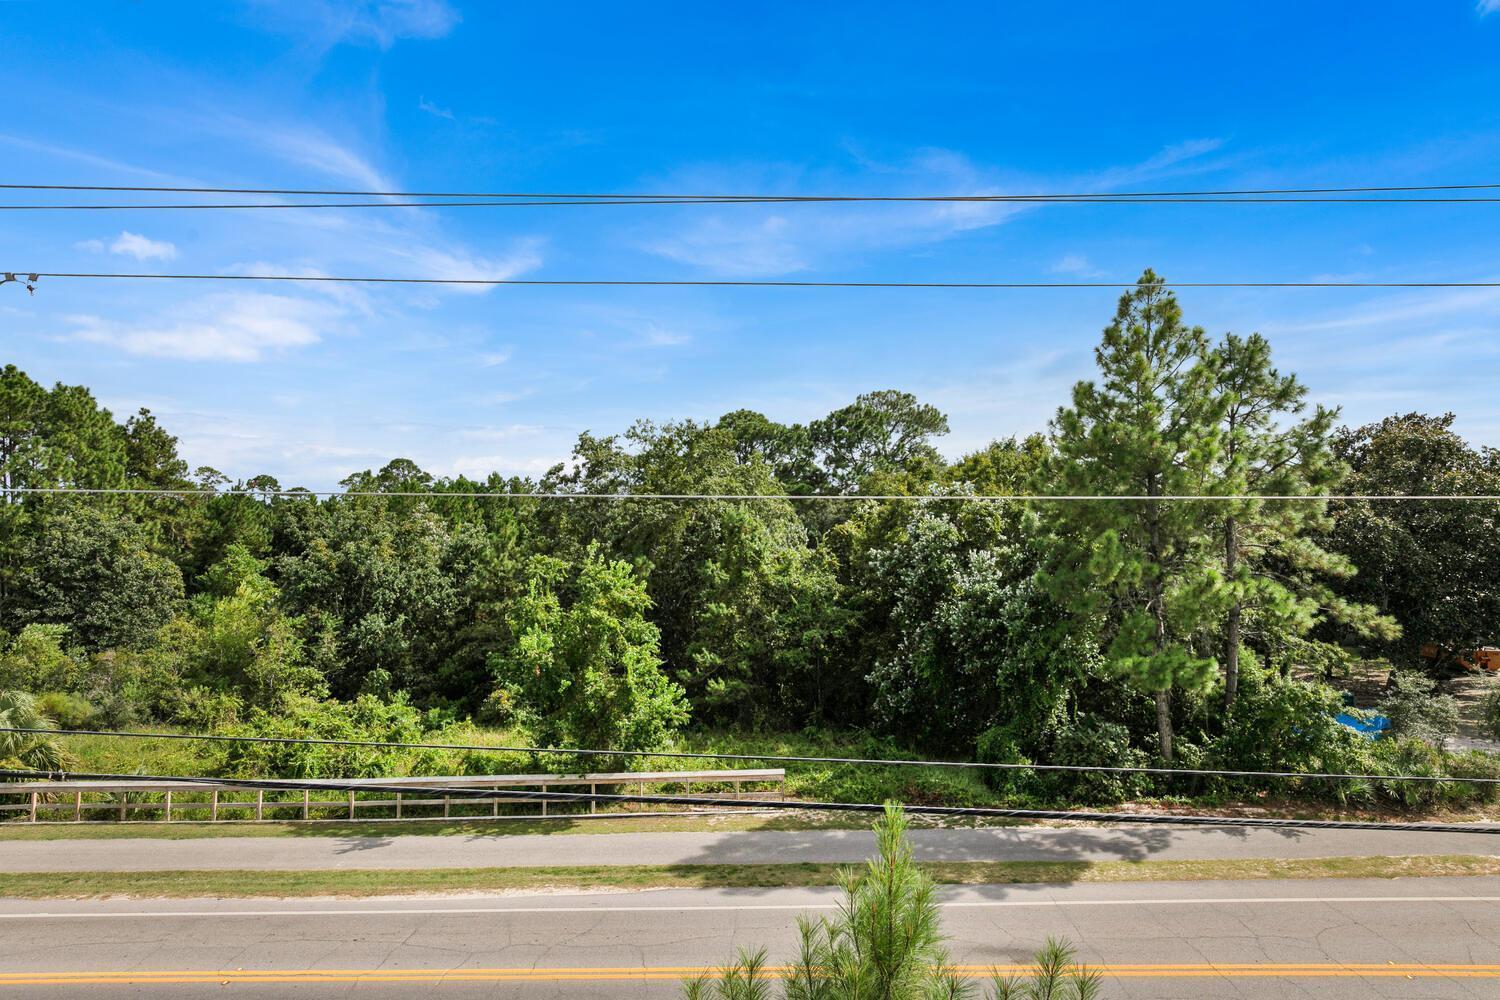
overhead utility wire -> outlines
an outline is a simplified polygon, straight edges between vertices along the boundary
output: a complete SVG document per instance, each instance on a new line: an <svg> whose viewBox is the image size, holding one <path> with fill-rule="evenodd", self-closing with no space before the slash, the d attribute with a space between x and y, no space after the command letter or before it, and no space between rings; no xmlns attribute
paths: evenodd
<svg viewBox="0 0 1500 1000"><path fill-rule="evenodd" d="M667 193L491 192L436 192L270 188L0 183L0 190L221 194L403 198L539 199L561 199L611 201L668 200L694 202L741 201L806 202L938 202L1043 201L1106 198L1132 199L1296 195L1409 193L1489 190L1500 189L1500 183L1425 185L1347 186L1126 192L1026 193L888 196L872 195L803 195Z"/></svg>
<svg viewBox="0 0 1500 1000"><path fill-rule="evenodd" d="M0 211L212 210L267 209L434 208L581 206L708 205L867 202L878 201L968 202L998 204L1432 204L1471 204L1500 202L1500 197L1272 197L1072 196L1051 198L994 196L982 198L905 199L846 198L810 199L768 197L697 199L652 198L595 200L538 200L323 202L185 203L124 203L0 204Z"/></svg>
<svg viewBox="0 0 1500 1000"><path fill-rule="evenodd" d="M325 779L251 779L0 769L0 779L69 780L142 783L175 782L260 790L363 792L389 795L419 792L433 796L482 801L507 801L678 805L837 812L884 813L885 804L763 799L735 799L698 795L578 793L537 790L369 784ZM1500 825L1346 821L1055 810L913 805L902 806L908 814L933 816L1077 821L1124 824L1266 828L1279 829L1336 829L1500 835Z"/></svg>
<svg viewBox="0 0 1500 1000"><path fill-rule="evenodd" d="M1020 770L1065 772L1259 778L1307 778L1319 780L1416 782L1421 783L1458 782L1480 784L1500 784L1500 778L1342 773L1336 772L1285 772L1094 765L1034 764L937 760L738 754L697 751L639 751L420 743L391 741L169 733L0 727L0 732L33 735L97 737L284 745L347 746L373 748L610 757L655 757L677 759L701 759L745 762L816 763L879 766L919 766L987 770Z"/></svg>
<svg viewBox="0 0 1500 1000"><path fill-rule="evenodd" d="M1020 494L998 495L970 494L820 494L620 493L491 491L320 491L300 489L283 490L101 487L0 487L0 495L109 495L190 497L208 498L232 496L291 498L412 498L641 501L737 501L886 502L905 501L921 503L971 502L990 503L1151 501L1177 502L1398 501L1471 501L1500 500L1500 494Z"/></svg>
<svg viewBox="0 0 1500 1000"><path fill-rule="evenodd" d="M1023 281L865 281L690 279L645 280L641 279L553 279L397 277L269 274L138 273L134 272L55 272L33 271L28 273L35 278L76 279L275 282L484 286L559 287L708 287L902 289L1091 289L1124 290L1138 288L1138 281L1027 282ZM1156 287L1206 289L1310 288L1331 289L1479 289L1500 288L1500 281L1170 281L1154 283Z"/></svg>

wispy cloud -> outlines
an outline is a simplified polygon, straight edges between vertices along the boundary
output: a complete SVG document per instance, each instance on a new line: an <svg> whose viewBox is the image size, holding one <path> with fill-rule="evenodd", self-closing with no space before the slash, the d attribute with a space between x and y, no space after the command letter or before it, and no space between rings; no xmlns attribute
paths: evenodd
<svg viewBox="0 0 1500 1000"><path fill-rule="evenodd" d="M1483 16L1500 11L1500 0L1478 0L1476 7L1479 14Z"/></svg>
<svg viewBox="0 0 1500 1000"><path fill-rule="evenodd" d="M244 141L260 146L281 159L332 178L347 181L369 190L391 191L398 186L367 159L322 131L310 127L255 123L237 116L220 115L217 120L218 130Z"/></svg>
<svg viewBox="0 0 1500 1000"><path fill-rule="evenodd" d="M1082 254L1072 253L1065 255L1052 264L1049 268L1050 273L1079 277L1097 277L1103 273L1094 266L1088 257Z"/></svg>
<svg viewBox="0 0 1500 1000"><path fill-rule="evenodd" d="M499 258L482 257L458 248L446 249L431 245L417 245L411 246L391 245L384 248L386 255L410 262L414 269L412 276L467 281L501 281L516 278L541 266L540 241L523 239L516 242L509 253ZM478 285L445 286L455 292L484 293L492 290L492 286Z"/></svg>
<svg viewBox="0 0 1500 1000"><path fill-rule="evenodd" d="M648 347L668 347L681 346L691 342L691 335L666 329L654 323L648 323L642 331L642 345Z"/></svg>
<svg viewBox="0 0 1500 1000"><path fill-rule="evenodd" d="M92 315L71 316L72 339L112 347L133 355L191 361L257 362L270 355L318 343L322 331L338 323L343 312L331 304L296 297L258 293L222 293L199 298L171 310L158 321L129 324Z"/></svg>
<svg viewBox="0 0 1500 1000"><path fill-rule="evenodd" d="M419 97L418 108L422 111L434 116L450 120L455 120L455 115L451 110L442 108L427 100L425 97Z"/></svg>
<svg viewBox="0 0 1500 1000"><path fill-rule="evenodd" d="M801 205L772 209L739 205L705 216L697 205L685 225L667 235L641 239L640 246L659 256L729 277L784 275L837 263L851 254L922 247L999 225L1038 207L1014 203L960 201L869 205ZM727 168L696 167L673 176L666 187L711 191L748 190L770 194L807 194L817 190L858 191L890 196L954 195L973 196L1046 191L1036 182L997 168L984 166L953 150L928 148L896 162L882 162L851 150L859 172L815 175L791 165ZM1071 190L1094 191L1209 168L1204 158L1225 146L1221 138L1201 138L1171 144L1142 161L1060 183Z"/></svg>
<svg viewBox="0 0 1500 1000"><path fill-rule="evenodd" d="M250 0L251 23L265 31L307 38L318 48L327 49L342 42L388 49L401 39L433 39L446 37L460 21L460 14L445 0Z"/></svg>
<svg viewBox="0 0 1500 1000"><path fill-rule="evenodd" d="M117 255L129 256L139 261L154 260L170 260L175 258L177 253L176 246L172 242L150 239L140 234L123 231L109 246L110 252Z"/></svg>
<svg viewBox="0 0 1500 1000"><path fill-rule="evenodd" d="M644 249L663 257L727 276L772 276L806 270L855 251L884 250L923 245L1002 223L1022 209L1015 205L960 201L956 203L906 203L869 206L811 204L773 210L744 206L705 216L695 207L689 223L670 235L640 241ZM873 176L881 186L873 192L899 195L945 193L968 195L1000 193L999 183L958 152L928 148L897 164L877 164L861 159L861 177ZM849 190L854 182L846 176L808 177L798 168L787 166L776 168L695 168L670 179L669 186L710 190L754 190L765 193L808 193L810 185L827 190Z"/></svg>
<svg viewBox="0 0 1500 1000"><path fill-rule="evenodd" d="M21 149L68 161L85 164L110 174L128 174L159 181L173 179L173 176L115 159L101 156L94 153L44 142L20 136L0 134L0 143Z"/></svg>
<svg viewBox="0 0 1500 1000"><path fill-rule="evenodd" d="M787 217L772 215L747 224L720 217L709 217L670 236L644 244L647 250L668 259L706 269L720 275L737 276L788 274L807 269L810 265L801 234L796 232Z"/></svg>
<svg viewBox="0 0 1500 1000"><path fill-rule="evenodd" d="M493 367L505 364L511 359L513 351L509 348L505 348L500 350L481 354L476 358L481 367Z"/></svg>

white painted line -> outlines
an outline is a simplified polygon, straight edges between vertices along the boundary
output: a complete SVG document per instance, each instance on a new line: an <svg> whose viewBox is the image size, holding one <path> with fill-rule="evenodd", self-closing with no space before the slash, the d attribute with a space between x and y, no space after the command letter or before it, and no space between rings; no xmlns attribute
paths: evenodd
<svg viewBox="0 0 1500 1000"><path fill-rule="evenodd" d="M0 913L0 920L113 919L144 918L224 918L473 915L681 912L795 911L837 909L837 902L800 904L745 904L626 906L440 907L420 907L222 910L176 910ZM1075 907L1310 904L1437 903L1498 904L1500 896L1449 896L1271 897L1178 898L1097 900L989 900L941 902L939 906L946 909L970 909L1048 907Z"/></svg>

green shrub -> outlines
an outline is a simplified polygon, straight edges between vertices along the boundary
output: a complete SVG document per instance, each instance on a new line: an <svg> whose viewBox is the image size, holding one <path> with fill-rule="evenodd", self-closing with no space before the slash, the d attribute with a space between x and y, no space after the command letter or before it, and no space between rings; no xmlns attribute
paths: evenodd
<svg viewBox="0 0 1500 1000"><path fill-rule="evenodd" d="M582 563L572 565L548 556L533 559L528 593L518 601L508 620L515 645L490 659L498 689L485 703L486 711L497 721L514 723L528 730L541 745L634 750L659 749L688 718L689 709L682 689L661 671L660 630L645 616L651 604L644 581L626 562L606 558L593 546Z"/></svg>
<svg viewBox="0 0 1500 1000"><path fill-rule="evenodd" d="M1446 769L1448 774L1456 779L1467 778L1480 778L1500 780L1500 756L1482 751L1470 750L1449 755ZM1450 800L1456 804L1481 803L1491 803L1500 800L1500 783L1473 783L1456 781L1451 784L1444 786Z"/></svg>
<svg viewBox="0 0 1500 1000"><path fill-rule="evenodd" d="M1339 693L1323 685L1296 681L1275 681L1243 688L1223 731L1211 739L1205 748L1205 766L1214 769L1309 772L1360 772L1368 769L1371 740L1337 722L1335 715L1343 709ZM1341 782L1246 779L1218 782L1221 787L1252 793L1282 789L1342 800L1358 796L1358 789Z"/></svg>
<svg viewBox="0 0 1500 1000"><path fill-rule="evenodd" d="M1486 734L1495 739L1500 740L1500 682L1491 681L1480 702L1480 721Z"/></svg>
<svg viewBox="0 0 1500 1000"><path fill-rule="evenodd" d="M64 647L68 631L65 626L52 624L31 624L26 626L12 639L0 655L0 688L33 692L50 691L69 691L79 684L84 672L82 666Z"/></svg>
<svg viewBox="0 0 1500 1000"><path fill-rule="evenodd" d="M79 695L58 691L49 691L38 696L36 700L39 709L54 720L61 729L83 729L92 728L98 714L97 709L86 699Z"/></svg>
<svg viewBox="0 0 1500 1000"><path fill-rule="evenodd" d="M1421 740L1440 745L1444 737L1457 729L1459 714L1457 702L1452 696L1438 693L1436 681L1424 674L1408 671L1397 671L1392 676L1392 688L1379 705L1379 711L1390 718L1392 732L1397 735Z"/></svg>
<svg viewBox="0 0 1500 1000"><path fill-rule="evenodd" d="M1128 767L1145 767L1151 762L1147 753L1130 745L1130 735L1126 727L1088 715L1080 715L1078 721L1057 736L1051 763L1071 765ZM1148 775L1101 772L1043 772L1047 787L1053 795L1075 802L1096 803L1117 802L1146 794L1151 785Z"/></svg>
<svg viewBox="0 0 1500 1000"><path fill-rule="evenodd" d="M981 733L976 745L975 758L978 762L994 764L1029 764L1033 763L1023 752L1011 726L994 726ZM988 787L1005 796L1019 798L1037 794L1043 787L1036 771L1013 768L990 768L980 772L983 780Z"/></svg>
<svg viewBox="0 0 1500 1000"><path fill-rule="evenodd" d="M1396 775L1427 777L1442 777L1445 773L1443 752L1424 740L1410 737L1387 736L1372 743L1371 769L1377 773ZM1442 798L1443 791L1440 783L1428 781L1375 781L1372 790L1376 796L1409 808L1430 806Z"/></svg>
<svg viewBox="0 0 1500 1000"><path fill-rule="evenodd" d="M240 721L244 708L243 701L233 693L196 685L174 692L168 703L167 711L171 719L191 731L211 733L222 732L234 726Z"/></svg>
<svg viewBox="0 0 1500 1000"><path fill-rule="evenodd" d="M387 703L365 694L351 702L325 701L306 696L288 696L280 710L253 709L246 723L233 728L232 735L390 742L417 742L425 735L422 714L400 694ZM411 752L404 749L340 745L235 743L227 743L221 771L226 775L248 777L323 778L378 777L403 773Z"/></svg>

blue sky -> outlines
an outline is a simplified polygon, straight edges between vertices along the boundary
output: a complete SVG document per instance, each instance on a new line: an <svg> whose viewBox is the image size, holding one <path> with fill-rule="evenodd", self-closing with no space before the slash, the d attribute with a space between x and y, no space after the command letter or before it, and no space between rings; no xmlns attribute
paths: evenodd
<svg viewBox="0 0 1500 1000"><path fill-rule="evenodd" d="M27 182L429 189L921 194L1500 181L1500 0L1322 4L465 4L456 0L13 3L0 3L1 179ZM58 282L0 288L3 355L40 380L88 384L119 416L148 405L178 434L190 462L317 488L401 454L440 474L538 473L565 456L578 431L617 432L637 417L710 419L738 406L805 421L871 388L906 388L950 413L952 455L1002 435L1039 429L1092 364L1091 348L1114 306L1111 291L997 291L430 289ZM0 213L4 269L310 273L461 277L908 280L1131 280L1147 265L1174 279L1497 280L1500 206L756 206L242 212ZM1406 410L1455 411L1472 441L1500 446L1500 291L1201 291L1181 294L1188 318L1211 331L1266 332L1281 362L1355 423Z"/></svg>

